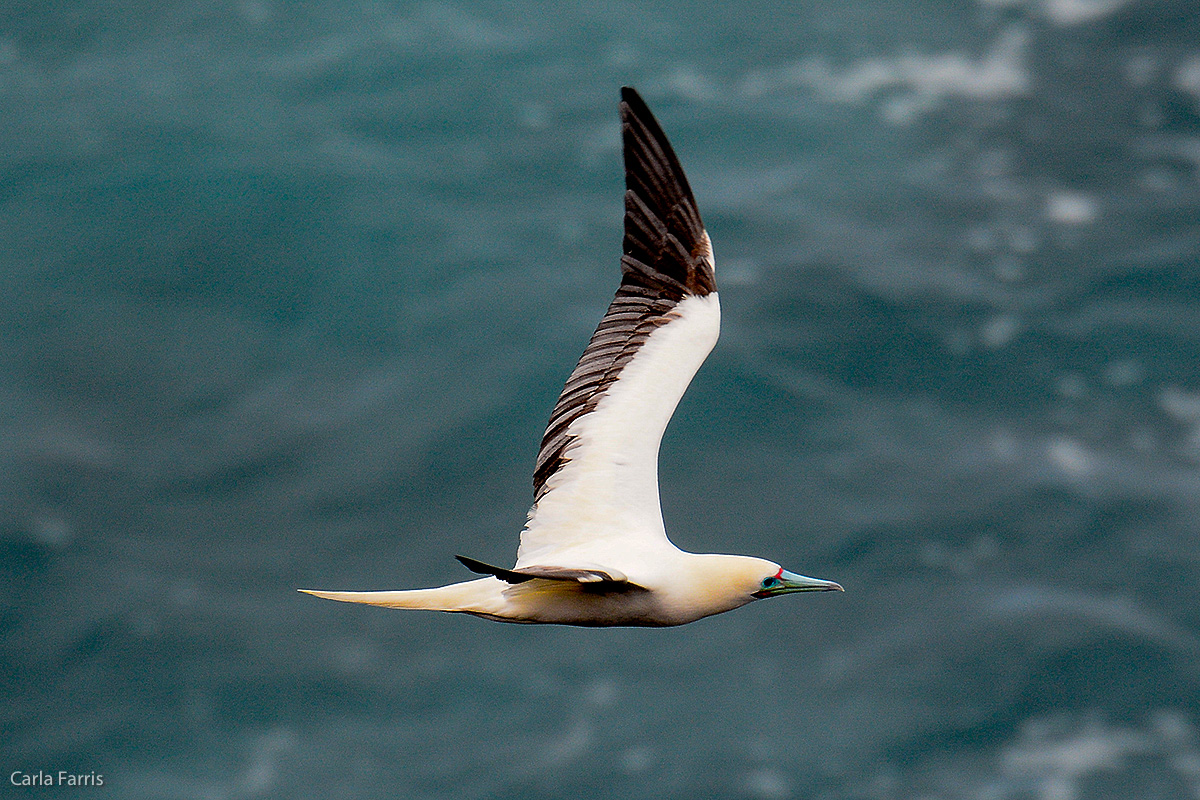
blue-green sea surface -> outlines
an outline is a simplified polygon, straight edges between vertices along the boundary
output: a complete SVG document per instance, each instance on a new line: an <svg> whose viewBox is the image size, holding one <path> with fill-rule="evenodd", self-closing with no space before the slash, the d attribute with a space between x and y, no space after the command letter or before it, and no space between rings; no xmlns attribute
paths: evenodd
<svg viewBox="0 0 1200 800"><path fill-rule="evenodd" d="M854 800L1194 800L1200 792L1200 12L1192 0L805 0L799 3L272 2L7 2L0 18L0 774L97 774L103 787L7 786L3 796L226 800L245 798L714 798ZM667 530L685 550L753 553L843 584L847 592L776 599L674 630L596 630L515 626L322 602L294 590L416 588L468 578L453 553L510 565L530 500L532 464L551 405L617 285L623 190L616 105L622 84L640 89L677 147L714 242L724 316L723 337L682 403L663 443L660 483Z"/></svg>

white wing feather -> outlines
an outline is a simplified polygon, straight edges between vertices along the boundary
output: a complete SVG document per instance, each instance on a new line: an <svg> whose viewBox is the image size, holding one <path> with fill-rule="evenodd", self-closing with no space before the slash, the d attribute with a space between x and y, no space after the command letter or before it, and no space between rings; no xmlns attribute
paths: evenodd
<svg viewBox="0 0 1200 800"><path fill-rule="evenodd" d="M656 461L662 435L682 395L718 338L720 317L711 246L685 175L667 138L640 96L626 86L620 107L626 181L622 276L616 295L553 409L534 471L536 501L521 539L516 568L600 569L625 573L631 581L668 551L677 552L666 536L660 510Z"/></svg>
<svg viewBox="0 0 1200 800"><path fill-rule="evenodd" d="M568 429L574 440L565 453L568 460L547 482L547 491L533 508L522 537L516 567L538 564L572 565L582 562L604 565L632 574L646 551L670 546L662 521L657 479L658 453L662 435L681 397L718 338L720 322L718 294L685 297L669 315L671 320L654 331L592 411L576 419Z"/></svg>

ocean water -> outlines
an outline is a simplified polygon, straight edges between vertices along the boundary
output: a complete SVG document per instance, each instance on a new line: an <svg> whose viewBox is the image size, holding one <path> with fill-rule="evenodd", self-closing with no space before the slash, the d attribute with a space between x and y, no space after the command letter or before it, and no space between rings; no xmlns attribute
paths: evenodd
<svg viewBox="0 0 1200 800"><path fill-rule="evenodd" d="M822 800L1059 800L1200 798L1200 10L1192 0L806 0L797 4L441 2L6 3L0 14L0 774L100 775L104 786L5 787L5 797L234 798L818 798ZM296 594L296 587L410 588L466 578L453 553L510 564L531 495L530 472L550 406L617 285L622 185L616 105L621 84L641 90L679 151L715 245L724 316L723 338L685 397L664 441L660 471L667 530L684 549L753 553L846 585L846 594L788 597L671 630L541 628L343 605Z"/></svg>

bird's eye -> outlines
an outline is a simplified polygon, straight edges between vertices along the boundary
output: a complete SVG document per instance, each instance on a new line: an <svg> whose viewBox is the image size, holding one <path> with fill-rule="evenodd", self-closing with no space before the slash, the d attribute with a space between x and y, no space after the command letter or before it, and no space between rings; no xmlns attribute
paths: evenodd
<svg viewBox="0 0 1200 800"><path fill-rule="evenodd" d="M769 589L774 587L780 584L781 582L778 578L773 576L764 579L761 584L762 589Z"/></svg>

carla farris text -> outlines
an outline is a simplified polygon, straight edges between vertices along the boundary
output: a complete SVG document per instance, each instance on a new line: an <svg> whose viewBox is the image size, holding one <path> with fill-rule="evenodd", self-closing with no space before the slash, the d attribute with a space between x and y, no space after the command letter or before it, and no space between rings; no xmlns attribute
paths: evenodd
<svg viewBox="0 0 1200 800"><path fill-rule="evenodd" d="M10 773L10 783L15 786L39 786L100 787L104 785L104 776L93 771L81 774L60 770L56 772L48 772L41 770L34 772L26 772L18 770Z"/></svg>

